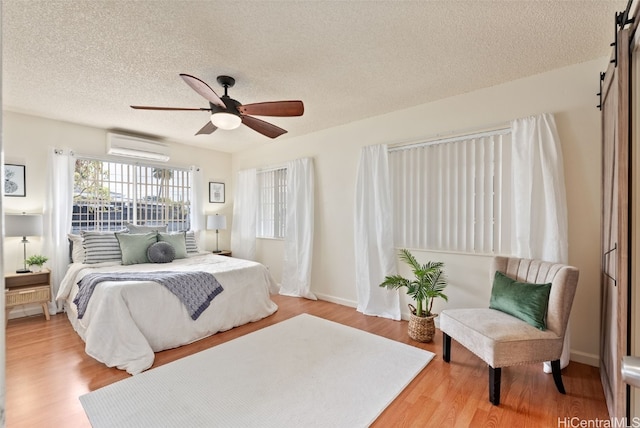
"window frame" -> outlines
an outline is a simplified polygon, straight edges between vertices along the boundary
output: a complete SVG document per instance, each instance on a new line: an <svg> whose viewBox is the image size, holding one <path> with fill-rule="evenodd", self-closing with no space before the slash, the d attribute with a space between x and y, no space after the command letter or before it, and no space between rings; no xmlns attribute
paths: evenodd
<svg viewBox="0 0 640 428"><path fill-rule="evenodd" d="M284 240L286 233L287 189L287 166L281 166L256 171L258 187L258 208L256 216L256 238L267 239Z"/></svg>
<svg viewBox="0 0 640 428"><path fill-rule="evenodd" d="M120 159L86 156L75 157L72 219L72 233L79 233L84 230L105 231L113 231L122 230L126 223L131 223L158 226L167 224L169 231L190 230L193 180L190 168L128 161ZM101 167L92 172L95 176L85 179L109 193L102 197L95 191L86 198L84 204L77 203L82 193L78 193L78 169L81 162L91 163L96 161ZM164 180L165 171L170 171L169 178ZM163 175L155 176L157 170ZM93 203L93 214L89 212ZM116 177L110 176L117 173Z"/></svg>

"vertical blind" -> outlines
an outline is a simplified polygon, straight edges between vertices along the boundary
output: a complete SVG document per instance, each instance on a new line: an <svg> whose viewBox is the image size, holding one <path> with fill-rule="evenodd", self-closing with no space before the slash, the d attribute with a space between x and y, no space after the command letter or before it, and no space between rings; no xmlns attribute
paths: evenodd
<svg viewBox="0 0 640 428"><path fill-rule="evenodd" d="M257 221L257 236L265 238L285 238L285 232L287 176L287 169L287 167L261 171L257 173L259 192L259 203Z"/></svg>
<svg viewBox="0 0 640 428"><path fill-rule="evenodd" d="M509 253L511 225L510 204L511 193L510 164L511 137L507 130L389 149L389 160L394 209L394 238L396 247L487 254Z"/></svg>

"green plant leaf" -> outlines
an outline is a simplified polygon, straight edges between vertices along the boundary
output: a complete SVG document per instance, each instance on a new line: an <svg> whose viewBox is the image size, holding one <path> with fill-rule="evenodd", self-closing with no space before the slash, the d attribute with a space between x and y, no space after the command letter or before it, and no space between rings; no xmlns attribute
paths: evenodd
<svg viewBox="0 0 640 428"><path fill-rule="evenodd" d="M430 261L422 265L417 260L406 248L399 251L399 259L410 266L414 275L414 279L410 280L399 275L386 276L385 281L379 286L391 289L407 288L407 293L416 303L416 316L430 316L433 303L435 298L441 298L448 302L448 298L443 292L447 284L447 280L444 274L444 263Z"/></svg>
<svg viewBox="0 0 640 428"><path fill-rule="evenodd" d="M28 258L25 261L27 265L36 265L41 266L45 263L46 263L48 259L46 256L38 255L33 255Z"/></svg>

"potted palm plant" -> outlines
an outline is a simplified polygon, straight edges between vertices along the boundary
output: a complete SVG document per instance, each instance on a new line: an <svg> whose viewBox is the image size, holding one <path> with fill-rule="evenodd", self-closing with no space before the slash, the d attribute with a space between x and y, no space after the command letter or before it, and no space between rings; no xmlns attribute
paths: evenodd
<svg viewBox="0 0 640 428"><path fill-rule="evenodd" d="M379 286L391 289L407 288L407 294L416 302L416 306L408 304L411 311L409 323L409 336L416 341L425 342L430 342L435 332L434 318L438 315L432 313L433 301L438 297L448 301L448 297L442 292L447 285L447 281L443 271L444 263L431 261L421 265L407 249L401 249L399 255L400 259L410 265L414 274L414 279L408 279L398 275L386 276L384 282Z"/></svg>

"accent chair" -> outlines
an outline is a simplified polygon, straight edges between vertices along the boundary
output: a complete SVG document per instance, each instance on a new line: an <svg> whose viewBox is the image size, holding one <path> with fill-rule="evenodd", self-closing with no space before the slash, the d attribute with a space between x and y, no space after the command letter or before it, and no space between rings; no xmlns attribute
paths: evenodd
<svg viewBox="0 0 640 428"><path fill-rule="evenodd" d="M560 393L565 394L560 364L564 338L577 285L579 273L577 268L561 264L520 258L494 257L490 276L493 281L490 308L448 309L441 311L439 323L443 336L443 360L450 363L451 337L489 365L489 399L492 404L500 405L500 391L501 369L505 367L550 361L555 385Z"/></svg>

